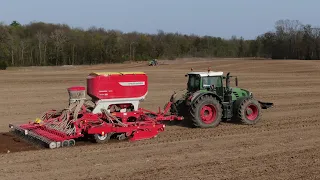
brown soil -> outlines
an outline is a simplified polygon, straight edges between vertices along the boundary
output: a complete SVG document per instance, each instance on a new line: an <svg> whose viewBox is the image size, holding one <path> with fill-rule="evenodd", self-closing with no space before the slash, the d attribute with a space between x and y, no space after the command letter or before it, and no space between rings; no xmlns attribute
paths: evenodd
<svg viewBox="0 0 320 180"><path fill-rule="evenodd" d="M165 61L156 67L149 67L144 63L139 63L118 65L74 66L48 68L47 67L10 68L5 71L0 71L0 91L2 99L0 103L0 136L0 168L1 180L6 179L320 179L320 124L319 120L320 110L320 65L319 61L304 61L286 60L282 61L262 60L220 60L198 59L194 60ZM205 71L209 65L216 71L230 72L239 77L239 86L252 91L259 100L276 103L274 108L263 111L262 121L258 125L250 126L228 123L223 123L213 129L194 129L178 126L167 126L165 131L154 139L132 142L119 142L101 145L92 144L87 142L80 142L74 147L51 150L41 148L25 142L7 132L9 123L25 123L38 117L45 111L53 108L60 109L66 107L68 95L66 88L75 85L86 85L85 79L87 74L93 71L145 71L149 77L149 93L145 102L140 106L148 109L157 110L158 106L162 107L168 100L173 91L185 88L186 82L184 75L192 67L196 70Z"/></svg>
<svg viewBox="0 0 320 180"><path fill-rule="evenodd" d="M10 132L6 132L4 133L0 133L0 153L8 153L24 151L33 150L40 149L38 148L32 144L29 143L23 139Z"/></svg>

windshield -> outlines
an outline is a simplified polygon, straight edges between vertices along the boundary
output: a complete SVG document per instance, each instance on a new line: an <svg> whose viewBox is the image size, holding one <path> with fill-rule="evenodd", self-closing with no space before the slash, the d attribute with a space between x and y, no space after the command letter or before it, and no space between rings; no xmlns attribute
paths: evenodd
<svg viewBox="0 0 320 180"><path fill-rule="evenodd" d="M188 86L188 91L195 91L199 90L200 84L200 77L197 75L189 75Z"/></svg>
<svg viewBox="0 0 320 180"><path fill-rule="evenodd" d="M212 76L208 77L202 77L202 84L203 88L208 88L212 85L214 85L216 87L220 87L221 85L221 78L217 76Z"/></svg>

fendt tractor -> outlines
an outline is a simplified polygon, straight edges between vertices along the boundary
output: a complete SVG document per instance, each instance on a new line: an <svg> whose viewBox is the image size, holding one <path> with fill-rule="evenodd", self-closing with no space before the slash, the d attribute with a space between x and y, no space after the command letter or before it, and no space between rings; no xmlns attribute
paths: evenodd
<svg viewBox="0 0 320 180"><path fill-rule="evenodd" d="M178 116L182 116L191 123L194 127L209 128L216 127L222 121L240 122L251 125L257 123L261 118L262 109L267 109L273 106L273 103L267 102L262 102L255 99L252 92L238 87L238 79L236 76L230 76L229 72L225 77L222 72L214 72L208 69L208 72L194 72L192 68L190 72L184 76L188 77L187 91L180 99L176 100L176 92L172 96L173 105L171 107L170 112ZM235 77L235 81L236 87L230 87L230 78Z"/></svg>

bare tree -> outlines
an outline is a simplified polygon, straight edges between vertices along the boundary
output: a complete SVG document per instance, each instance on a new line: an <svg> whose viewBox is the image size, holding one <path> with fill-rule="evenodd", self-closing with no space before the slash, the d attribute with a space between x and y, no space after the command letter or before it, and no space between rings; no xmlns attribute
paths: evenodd
<svg viewBox="0 0 320 180"><path fill-rule="evenodd" d="M8 43L9 43L9 34L7 28L0 23L0 58L1 58L7 57L10 53L9 51L10 47ZM1 62L1 59L0 60Z"/></svg>
<svg viewBox="0 0 320 180"><path fill-rule="evenodd" d="M58 65L59 55L60 57L62 50L63 52L63 46L66 41L66 37L64 31L59 29L54 30L51 34L50 37L53 40L56 51L56 65Z"/></svg>
<svg viewBox="0 0 320 180"><path fill-rule="evenodd" d="M10 34L8 38L9 38L9 40L8 44L10 48L11 60L11 64L12 66L16 65L15 62L15 58L14 54L15 56L15 51L17 51L17 40L16 36Z"/></svg>
<svg viewBox="0 0 320 180"><path fill-rule="evenodd" d="M36 33L36 37L38 41L39 55L39 63L41 66L42 62L44 65L44 58L42 58L42 47L46 40L46 36L41 30Z"/></svg>
<svg viewBox="0 0 320 180"><path fill-rule="evenodd" d="M320 59L320 29L319 27L316 27L312 28L312 38L314 41L313 40L314 44L314 48L315 48L314 50L316 55L316 59Z"/></svg>
<svg viewBox="0 0 320 180"><path fill-rule="evenodd" d="M21 52L20 61L23 65L25 65L25 61L24 57L25 51L27 47L28 43L27 40L20 40L20 45L19 43Z"/></svg>

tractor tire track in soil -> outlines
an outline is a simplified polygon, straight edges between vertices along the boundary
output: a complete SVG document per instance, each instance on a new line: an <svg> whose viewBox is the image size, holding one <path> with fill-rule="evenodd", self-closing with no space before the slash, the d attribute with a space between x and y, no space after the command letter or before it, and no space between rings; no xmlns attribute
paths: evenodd
<svg viewBox="0 0 320 180"><path fill-rule="evenodd" d="M3 115L0 120L0 131L5 132L0 134L0 169L1 179L250 179L320 179L320 156L319 152L320 136L320 104L320 83L320 67L316 61L228 60L213 60L199 59L198 63L189 60L181 61L175 61L169 66L148 67L147 65L137 64L133 67L129 64L116 65L82 66L75 66L67 71L63 68L57 67L49 72L44 73L42 68L35 68L30 71L23 71L24 81L22 82L18 70L0 72L0 83L6 84L6 89L0 89L0 93L9 101L0 107L0 111ZM97 144L78 140L75 147L52 149L45 149L22 140L7 132L7 124L24 122L39 116L44 110L64 108L67 103L67 95L66 88L73 85L85 85L85 76L93 70L110 71L145 71L150 77L149 87L150 91L142 107L153 110L164 105L173 91L184 88L186 84L185 73L189 71L192 66L195 70L206 71L208 65L214 70L228 72L239 77L239 86L251 90L256 97L263 101L275 103L275 107L269 110L263 110L262 119L258 124L252 126L226 122L221 123L218 127L211 129L190 128L179 125L167 125L164 132L159 134L156 138L134 142L113 140L106 144ZM50 83L50 87L41 85ZM16 80L22 84L16 84Z"/></svg>
<svg viewBox="0 0 320 180"><path fill-rule="evenodd" d="M214 138L231 136L249 134L258 134L264 132L275 132L285 130L295 130L320 127L320 123L318 120L318 116L310 116L303 120L301 120L292 127L292 123L290 121L300 118L292 118L285 122L283 121L280 126L276 124L260 127L262 126L252 125L254 126L229 123L222 123L214 129L196 129L185 127L170 127L173 129L166 129L167 132L160 134L155 138L151 140L139 141L139 146L144 145L162 144L179 142L180 141L198 140L207 139L214 139ZM9 133L2 133L3 138L1 140L0 153L4 153L11 152L17 152L34 150L47 149L38 145L31 141L25 140L13 133L7 132ZM109 147L103 147L107 149L136 147L138 144L126 141L111 140L111 141L107 143ZM83 141L77 141L76 146L98 146L101 144L96 144L91 142Z"/></svg>
<svg viewBox="0 0 320 180"><path fill-rule="evenodd" d="M0 133L0 153L9 153L25 151L34 150L41 149L39 148L38 148L32 144L27 142L21 138L10 132L5 132L7 133Z"/></svg>

